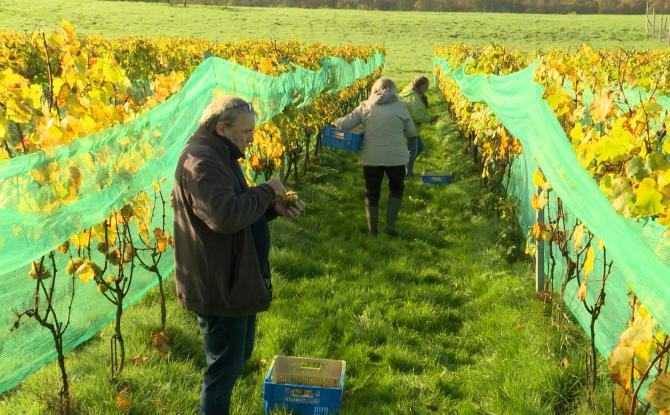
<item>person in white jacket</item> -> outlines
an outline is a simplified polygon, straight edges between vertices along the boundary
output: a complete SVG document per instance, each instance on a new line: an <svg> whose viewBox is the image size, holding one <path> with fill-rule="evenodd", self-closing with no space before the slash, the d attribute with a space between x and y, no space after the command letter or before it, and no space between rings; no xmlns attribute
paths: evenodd
<svg viewBox="0 0 670 415"><path fill-rule="evenodd" d="M384 173L389 178L389 194L385 233L391 236L398 236L396 222L403 196L406 167L409 158L407 139L418 135L407 106L398 99L396 86L392 80L382 77L375 82L371 89L370 96L349 114L334 121L335 126L345 131L363 125L364 135L360 158L360 163L363 167L366 190L366 213L369 232L372 236L378 234L378 209Z"/></svg>

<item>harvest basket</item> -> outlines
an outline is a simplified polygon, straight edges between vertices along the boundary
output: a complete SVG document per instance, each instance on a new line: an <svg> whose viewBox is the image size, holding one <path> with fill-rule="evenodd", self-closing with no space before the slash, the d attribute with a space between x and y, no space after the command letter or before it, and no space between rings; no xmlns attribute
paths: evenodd
<svg viewBox="0 0 670 415"><path fill-rule="evenodd" d="M273 361L264 381L263 388L263 394L265 414L269 414L273 410L283 407L302 415L328 415L337 413L340 406L344 384L346 361L337 360L280 356L276 356Z"/></svg>
<svg viewBox="0 0 670 415"><path fill-rule="evenodd" d="M322 127L322 143L324 146L347 151L356 152L361 150L363 139L363 134L361 133L340 130L330 125Z"/></svg>
<svg viewBox="0 0 670 415"><path fill-rule="evenodd" d="M440 185L452 183L452 174L448 172L424 172L421 176L422 182L428 184L436 184Z"/></svg>

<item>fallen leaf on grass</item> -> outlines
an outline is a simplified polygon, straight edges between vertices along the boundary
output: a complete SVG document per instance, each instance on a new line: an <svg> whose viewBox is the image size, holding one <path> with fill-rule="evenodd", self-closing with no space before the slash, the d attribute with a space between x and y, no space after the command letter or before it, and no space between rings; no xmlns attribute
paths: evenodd
<svg viewBox="0 0 670 415"><path fill-rule="evenodd" d="M152 343L153 349L157 351L162 354L168 354L170 351L169 343L170 345L170 338L164 331L160 330L153 333L152 338Z"/></svg>
<svg viewBox="0 0 670 415"><path fill-rule="evenodd" d="M551 292L543 291L544 292L539 292L536 294L538 299L544 302L544 303L548 303L552 301L553 299L553 295Z"/></svg>
<svg viewBox="0 0 670 415"><path fill-rule="evenodd" d="M134 356L131 360L132 364L135 366L142 364L143 364L151 358L147 355L141 356L137 355L139 356Z"/></svg>
<svg viewBox="0 0 670 415"><path fill-rule="evenodd" d="M567 357L563 357L560 362L559 365L559 367L563 369L567 369L569 366L569 362Z"/></svg>
<svg viewBox="0 0 670 415"><path fill-rule="evenodd" d="M130 396L129 387L127 383L122 383L117 389L117 394L115 397L115 404L116 408L121 409L129 409L131 404L130 400Z"/></svg>
<svg viewBox="0 0 670 415"><path fill-rule="evenodd" d="M130 407L130 400L126 397L125 397L121 394L117 394L115 398L115 404L116 408L121 409L129 409Z"/></svg>
<svg viewBox="0 0 670 415"><path fill-rule="evenodd" d="M267 362L266 360L261 358L261 359L258 360L254 366L254 370L261 370L265 365L266 367Z"/></svg>

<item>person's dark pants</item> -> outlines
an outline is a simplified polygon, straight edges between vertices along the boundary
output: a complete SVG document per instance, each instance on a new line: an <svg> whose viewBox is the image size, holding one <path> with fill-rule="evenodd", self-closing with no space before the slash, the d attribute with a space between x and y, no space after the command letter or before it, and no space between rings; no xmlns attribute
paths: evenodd
<svg viewBox="0 0 670 415"><path fill-rule="evenodd" d="M408 163L406 167L406 172L407 176L411 176L413 173L413 169L414 163L419 154L424 150L425 144L420 136L416 136L408 138L408 143L409 159Z"/></svg>
<svg viewBox="0 0 670 415"><path fill-rule="evenodd" d="M205 370L200 401L200 415L229 415L231 396L235 382L242 372L244 364L252 354L254 344L256 321L256 315L240 317L203 316L198 315L199 324L204 336L204 342L207 366Z"/></svg>
<svg viewBox="0 0 670 415"><path fill-rule="evenodd" d="M401 199L403 195L404 187L405 172L406 166L401 165L399 166L363 166L363 172L365 181L366 193L366 207L377 207L379 203L381 191L381 185L385 173L388 178L389 182L390 197Z"/></svg>

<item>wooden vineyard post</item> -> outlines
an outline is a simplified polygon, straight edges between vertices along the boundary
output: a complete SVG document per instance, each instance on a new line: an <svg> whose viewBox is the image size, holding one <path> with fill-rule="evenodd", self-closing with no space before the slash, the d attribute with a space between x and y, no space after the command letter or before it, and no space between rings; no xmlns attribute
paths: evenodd
<svg viewBox="0 0 670 415"><path fill-rule="evenodd" d="M544 270L544 241L540 238L538 238L536 246L535 266L536 286L536 292L539 293L544 292L545 279ZM537 216L536 218L538 226L542 227L544 223L544 207L543 207L537 211ZM537 191L538 196L542 193L542 188L538 186Z"/></svg>
<svg viewBox="0 0 670 415"><path fill-rule="evenodd" d="M661 15L659 23L658 40L661 41L662 39L662 34L664 30L665 22L663 13L661 13Z"/></svg>
<svg viewBox="0 0 670 415"><path fill-rule="evenodd" d="M652 8L652 24L651 33L652 37L654 36L655 32L655 27L656 19L655 10L656 9Z"/></svg>
<svg viewBox="0 0 670 415"><path fill-rule="evenodd" d="M646 33L649 33L649 15L648 17L649 11L649 5L647 1L646 5L645 18L645 29Z"/></svg>

